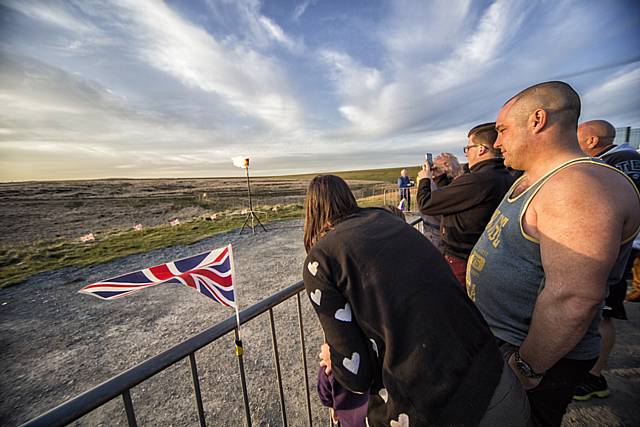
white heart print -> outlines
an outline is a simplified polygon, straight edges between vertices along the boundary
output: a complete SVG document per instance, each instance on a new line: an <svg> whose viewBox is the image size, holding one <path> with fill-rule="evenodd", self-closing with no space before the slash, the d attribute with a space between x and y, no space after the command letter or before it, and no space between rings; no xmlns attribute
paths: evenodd
<svg viewBox="0 0 640 427"><path fill-rule="evenodd" d="M347 357L343 358L343 366L349 371L355 375L357 375L357 374L359 367L360 357L358 353L354 352L349 360Z"/></svg>
<svg viewBox="0 0 640 427"><path fill-rule="evenodd" d="M352 317L351 309L349 304L347 303L346 303L343 309L338 309L336 312L334 316L337 320L340 320L344 322L350 322Z"/></svg>
<svg viewBox="0 0 640 427"><path fill-rule="evenodd" d="M322 295L321 291L318 289L316 289L316 290L310 293L310 297L313 302L317 305L320 306L321 299Z"/></svg>
<svg viewBox="0 0 640 427"><path fill-rule="evenodd" d="M309 262L307 267L310 273L315 277L317 273L318 266L318 262L316 261L312 262Z"/></svg>
<svg viewBox="0 0 640 427"><path fill-rule="evenodd" d="M387 403L388 399L388 393L386 389L387 388L382 388L378 393L381 398L382 398L385 403Z"/></svg>
<svg viewBox="0 0 640 427"><path fill-rule="evenodd" d="M398 421L394 420L391 420L390 425L392 427L409 427L409 418L407 414L403 413L399 415Z"/></svg>

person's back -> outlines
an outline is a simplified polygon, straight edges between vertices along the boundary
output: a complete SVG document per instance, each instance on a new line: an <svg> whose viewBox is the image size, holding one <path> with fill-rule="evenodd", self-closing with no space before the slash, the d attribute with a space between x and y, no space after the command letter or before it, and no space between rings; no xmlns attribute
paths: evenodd
<svg viewBox="0 0 640 427"><path fill-rule="evenodd" d="M373 362L379 365L373 378L345 376L333 367L337 380L352 390L366 389L372 379L372 395L369 402L369 421L397 419L399 413L407 413L412 425L455 424L465 425L477 424L484 412L501 375L503 361L490 333L480 314L457 285L448 267L436 249L418 231L380 209L363 209L347 218L316 243L309 253L306 263L319 263L317 269L328 269L337 288L350 304L350 312L365 335ZM305 271L305 286L313 280ZM365 356L359 356L359 365L364 368ZM350 336L344 346L356 345ZM338 358L352 358L350 353Z"/></svg>

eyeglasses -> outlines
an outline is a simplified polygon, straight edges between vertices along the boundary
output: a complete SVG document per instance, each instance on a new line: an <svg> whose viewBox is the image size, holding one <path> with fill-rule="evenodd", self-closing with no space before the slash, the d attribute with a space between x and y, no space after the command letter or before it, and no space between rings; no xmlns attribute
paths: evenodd
<svg viewBox="0 0 640 427"><path fill-rule="evenodd" d="M474 147L480 147L483 145L477 144L470 144L472 145L468 145L463 148L464 153L466 154L469 150L470 149Z"/></svg>

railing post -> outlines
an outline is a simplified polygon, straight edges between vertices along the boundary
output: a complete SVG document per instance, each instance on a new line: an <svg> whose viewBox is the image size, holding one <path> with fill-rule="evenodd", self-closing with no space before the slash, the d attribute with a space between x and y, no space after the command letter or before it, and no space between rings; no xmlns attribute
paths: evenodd
<svg viewBox="0 0 640 427"><path fill-rule="evenodd" d="M239 332L237 327L234 329L235 333L235 337L236 353L238 360L239 368L241 379L241 383L243 395L243 400L245 412L245 416L246 422L247 427L252 427L251 417L250 412L248 395L246 381L243 359L243 355L244 351L243 349L242 342L239 338Z"/></svg>
<svg viewBox="0 0 640 427"><path fill-rule="evenodd" d="M311 427L312 425L311 407L310 402L309 384L307 368L306 355L306 348L305 344L303 323L301 309L301 304L300 295L299 291L296 295L297 301L298 318L299 320L300 334L302 353L302 358L304 378L306 394L306 398L308 421L308 425Z"/></svg>
<svg viewBox="0 0 640 427"><path fill-rule="evenodd" d="M279 390L280 403L282 414L283 427L288 425L287 420L283 389L282 382L280 366L279 357L275 327L274 320L273 311L270 307L269 313L271 332L273 347L276 373Z"/></svg>
<svg viewBox="0 0 640 427"><path fill-rule="evenodd" d="M136 421L135 414L129 389L126 389L122 394L123 399L129 427L137 427L137 423Z"/></svg>
<svg viewBox="0 0 640 427"><path fill-rule="evenodd" d="M200 386L199 381L195 356L195 353L190 353L189 356L191 371L193 380L195 397L198 412L199 422L201 427L206 427L205 417L204 412Z"/></svg>

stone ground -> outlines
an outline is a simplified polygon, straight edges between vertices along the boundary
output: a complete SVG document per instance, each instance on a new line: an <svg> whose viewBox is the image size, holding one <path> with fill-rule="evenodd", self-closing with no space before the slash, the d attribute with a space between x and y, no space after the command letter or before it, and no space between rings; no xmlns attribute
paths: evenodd
<svg viewBox="0 0 640 427"><path fill-rule="evenodd" d="M272 224L268 233L245 234L225 233L188 246L172 247L85 268L68 268L35 276L19 286L0 290L0 349L2 357L0 376L0 426L15 426L106 380L115 374L163 351L206 328L231 316L233 312L208 300L190 289L175 285L159 286L119 300L106 302L77 292L83 285L130 271L233 243L241 309L245 308L300 280L303 255L301 222L297 220ZM627 304L630 321L617 323L618 340L606 372L612 392L612 397L571 405L562 426L640 426L640 304ZM139 426L193 426L198 425L188 362L182 361L134 388L132 395ZM208 426L239 426L243 424L243 409L232 336L226 336L196 353ZM260 426L282 426L269 329L268 315L262 315L242 328L253 425ZM288 419L290 426L306 426L305 397L295 300L290 300L274 309L282 367ZM305 296L302 300L314 425L327 425L326 412L319 405L314 390L318 348L321 342L320 327ZM73 423L82 426L112 426L127 425L121 399L116 399Z"/></svg>

